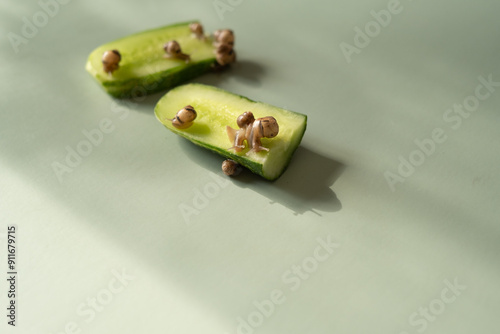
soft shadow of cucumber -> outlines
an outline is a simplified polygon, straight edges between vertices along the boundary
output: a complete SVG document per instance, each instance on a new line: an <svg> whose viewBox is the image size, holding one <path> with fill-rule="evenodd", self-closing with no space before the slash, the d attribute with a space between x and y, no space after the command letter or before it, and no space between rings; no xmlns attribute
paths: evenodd
<svg viewBox="0 0 500 334"><path fill-rule="evenodd" d="M260 78L265 72L264 68L259 64L251 61L243 60L234 64L227 68L216 70L203 74L198 77L180 84L180 85L190 83L200 83L214 86L218 86L228 79L235 79L249 85L257 87L261 86ZM169 90L163 90L152 94L144 95L139 88L137 96L122 99L118 98L114 98L117 105L130 108L131 110L147 113L151 113L152 107L154 108L158 102Z"/></svg>
<svg viewBox="0 0 500 334"><path fill-rule="evenodd" d="M238 175L230 178L236 186L253 190L268 198L272 204L280 204L290 209L297 215L310 211L320 216L322 212L337 212L343 207L331 187L340 176L345 168L344 164L309 149L303 146L299 146L294 155L290 164L285 172L278 180L271 182L245 169ZM200 165L214 173L226 177L222 172L221 165L224 158L203 148L197 146L182 138L178 138L179 144L190 159Z"/></svg>
<svg viewBox="0 0 500 334"><path fill-rule="evenodd" d="M198 78L192 80L191 82L195 82L217 86L228 80L235 80L254 87L261 87L261 79L265 72L265 68L259 63L249 60L238 60L237 62L222 70L210 72L203 75ZM230 90L229 86L227 89Z"/></svg>

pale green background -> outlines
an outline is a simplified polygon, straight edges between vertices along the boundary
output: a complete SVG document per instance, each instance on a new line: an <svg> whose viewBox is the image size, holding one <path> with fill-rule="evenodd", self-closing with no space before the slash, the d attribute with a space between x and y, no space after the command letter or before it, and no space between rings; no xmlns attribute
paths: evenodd
<svg viewBox="0 0 500 334"><path fill-rule="evenodd" d="M417 333L424 328L410 324L409 316L439 299L447 281L457 280L467 289L425 328L424 333L497 333L500 296L499 239L499 122L500 88L455 130L442 119L447 109L474 93L480 75L499 81L499 1L402 1L403 10L348 64L339 47L342 42L353 44L355 26L363 28L372 18L369 11L386 9L388 1L243 1L219 17L211 1L70 1L16 53L6 37L9 32L21 34L23 16L30 19L41 9L37 2L3 0L0 6L1 47L0 196L1 310L7 306L5 235L7 224L18 224L20 294L18 327L8 333L63 333L66 325L74 321L83 333L237 333L238 317L247 318L255 309L253 302L268 299L272 290L282 290L286 298L254 333ZM170 133L154 117L153 108L161 93L134 104L115 103L84 70L87 55L100 44L138 31L195 18L202 20L207 31L228 27L236 31L236 48L240 62L226 73L205 75L193 81L210 84L253 98L309 115L308 130L287 172L274 184L247 174L213 189L213 173L220 175L221 158L194 146ZM442 128L448 138L393 193L384 178L385 171L397 172L400 156L407 157L417 148L413 140L429 138L434 128ZM107 117L115 127L80 165L59 181L52 168L53 162L64 162L67 146L74 148L85 138L81 131L94 129ZM329 237L340 245L295 292L281 277L289 270L314 254L318 239ZM123 270L135 277L91 322L77 313L78 306L106 290L115 270ZM179 208L192 203L206 186L217 193L187 224ZM6 311L1 312L0 332L6 332Z"/></svg>

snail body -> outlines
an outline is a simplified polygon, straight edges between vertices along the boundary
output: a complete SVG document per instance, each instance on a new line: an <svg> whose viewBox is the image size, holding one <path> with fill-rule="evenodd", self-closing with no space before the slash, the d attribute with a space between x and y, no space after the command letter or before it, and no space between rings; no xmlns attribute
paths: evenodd
<svg viewBox="0 0 500 334"><path fill-rule="evenodd" d="M182 52L181 48L178 42L174 40L171 40L164 45L164 51L167 53L163 56L166 58L174 58L182 60L184 60L187 62L191 61L190 60L190 56Z"/></svg>
<svg viewBox="0 0 500 334"><path fill-rule="evenodd" d="M228 136L233 145L230 149L233 149L237 152L241 152L245 147L244 141L246 141L250 151L258 152L263 150L268 151L270 150L262 145L261 138L273 138L277 136L279 132L279 126L275 118L271 116L255 119L253 115L249 110L238 117L237 122L239 129L237 130L227 126L226 129Z"/></svg>

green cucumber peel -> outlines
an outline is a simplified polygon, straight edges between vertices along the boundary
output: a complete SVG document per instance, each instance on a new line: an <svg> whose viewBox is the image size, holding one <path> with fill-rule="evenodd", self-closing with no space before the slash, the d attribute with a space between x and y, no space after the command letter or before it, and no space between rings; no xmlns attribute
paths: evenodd
<svg viewBox="0 0 500 334"><path fill-rule="evenodd" d="M102 45L91 52L86 63L86 69L103 88L106 92L115 97L122 98L131 98L138 97L169 89L199 76L211 70L216 63L212 39L208 37L203 40L196 38L190 30L189 25L199 21L191 21L166 26L137 33ZM118 69L111 74L104 72L102 62L102 56L106 50L118 50L122 56ZM180 44L182 52L190 55L191 61L187 63L183 60L165 58L164 44L171 40L175 40Z"/></svg>
<svg viewBox="0 0 500 334"><path fill-rule="evenodd" d="M216 87L200 84L186 84L172 89L159 100L155 108L155 114L158 120L168 129L176 134L185 138L196 144L237 162L253 172L269 180L275 180L280 177L285 170L301 141L307 126L307 116L299 113L276 107L266 103L254 101L242 96L231 93ZM239 153L230 148L234 145L229 139L226 130L227 125L237 130L236 118L246 111L251 111L256 118L272 116L276 119L279 125L279 134L274 138L262 138L262 145L270 150L266 151L254 152L246 148ZM168 119L173 119L178 111L187 105L193 106L197 113L197 117L194 121L192 126L186 129L176 129Z"/></svg>

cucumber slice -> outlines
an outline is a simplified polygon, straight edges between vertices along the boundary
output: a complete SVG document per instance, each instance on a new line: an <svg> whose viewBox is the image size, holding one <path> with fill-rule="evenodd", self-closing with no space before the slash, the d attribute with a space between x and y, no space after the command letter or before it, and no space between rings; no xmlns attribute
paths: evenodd
<svg viewBox="0 0 500 334"><path fill-rule="evenodd" d="M141 96L167 89L194 78L210 70L215 61L214 47L211 39L207 38L203 41L195 37L189 29L189 24L197 21L176 24L138 33L103 45L97 48L90 54L85 68L103 87L111 96L123 98L128 97ZM115 49L119 51L122 59L119 64L119 69L110 74L104 72L101 59L105 51ZM164 58L165 52L162 46L170 40L175 40L180 44L182 52L190 55L191 60L188 64L184 60Z"/></svg>
<svg viewBox="0 0 500 334"><path fill-rule="evenodd" d="M269 180L274 180L280 177L285 170L294 152L300 143L306 128L307 116L302 114L279 108L265 103L253 101L245 97L239 96L215 87L199 84L188 84L174 88L160 99L155 108L155 113L158 120L174 133L186 138L196 144L211 150L237 162L259 175ZM228 149L234 145L229 139L226 130L228 125L236 129L238 128L236 123L237 117L245 111L251 111L256 118L272 116L276 119L279 125L279 134L274 138L262 138L262 146L269 148L269 152L263 151L257 152L249 151L248 147L239 153ZM169 120L175 117L176 113L187 105L193 106L197 113L197 117L191 127L183 130L175 128Z"/></svg>

